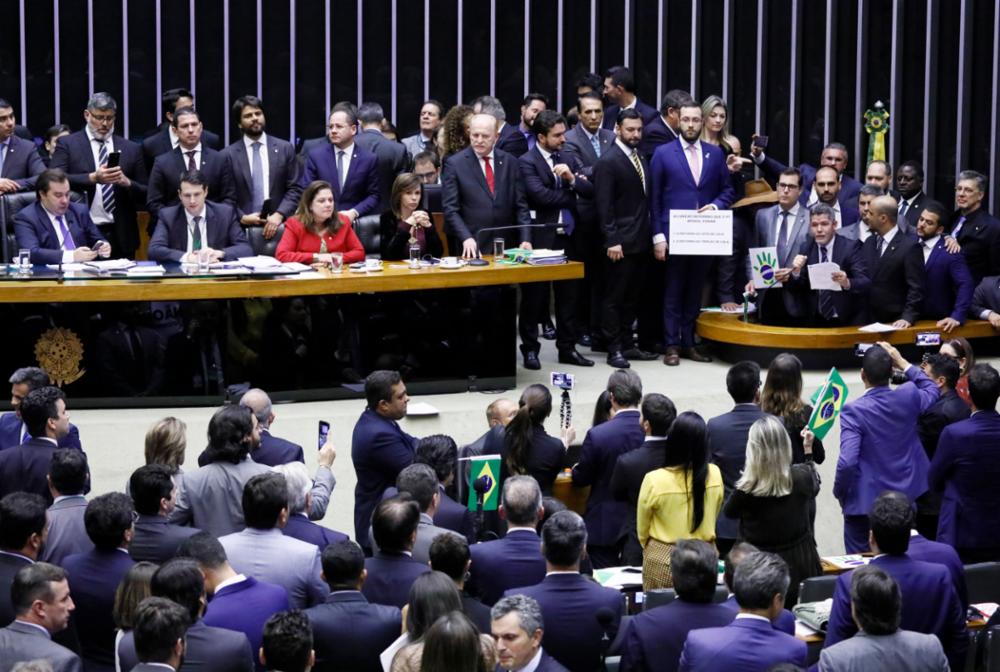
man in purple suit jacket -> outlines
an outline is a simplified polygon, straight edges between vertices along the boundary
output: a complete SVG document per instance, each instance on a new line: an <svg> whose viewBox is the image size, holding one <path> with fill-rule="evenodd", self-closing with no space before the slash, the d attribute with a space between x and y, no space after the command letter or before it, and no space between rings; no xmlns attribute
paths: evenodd
<svg viewBox="0 0 1000 672"><path fill-rule="evenodd" d="M366 559L364 564L367 576L361 591L369 602L401 608L408 602L410 588L417 577L430 570L428 564L419 562L412 557L412 552L420 517L419 505L411 498L396 496L383 501L376 506L372 520L373 538L379 549L373 556Z"/></svg>
<svg viewBox="0 0 1000 672"><path fill-rule="evenodd" d="M681 655L679 669L686 672L707 672L719 670L740 670L744 672L762 672L779 663L787 662L804 667L806 662L807 644L773 628L771 622L784 608L784 600L789 584L788 566L779 556L759 551L744 558L734 572L734 591L741 610L730 625L693 630L689 633Z"/></svg>
<svg viewBox="0 0 1000 672"><path fill-rule="evenodd" d="M43 369L36 367L24 367L14 370L8 381L11 385L11 397L10 404L13 411L0 415L0 450L24 443L32 438L19 414L20 405L24 398L33 390L51 385L49 376ZM78 428L70 422L69 432L63 437L58 440L58 447L63 448L74 448L82 450Z"/></svg>
<svg viewBox="0 0 1000 672"><path fill-rule="evenodd" d="M283 535L313 544L321 551L330 543L348 539L348 535L322 526L310 520L309 513L312 509L312 497L313 481L304 463L297 461L293 461L274 467L275 471L285 476L287 490L288 518L282 530Z"/></svg>
<svg viewBox="0 0 1000 672"><path fill-rule="evenodd" d="M889 489L905 493L912 501L926 492L929 462L917 432L918 417L935 402L939 395L936 385L918 368L909 364L892 345L880 341L880 347L873 347L864 354L861 376L866 388L862 397L844 406L841 415L841 441L833 492L841 505L844 517L844 538L846 553L861 553L868 549L868 513L877 495ZM904 371L908 382L892 390L888 385L893 366Z"/></svg>
<svg viewBox="0 0 1000 672"><path fill-rule="evenodd" d="M922 245L925 267L923 317L938 320L936 326L947 333L964 323L971 306L975 284L964 256L959 253L951 254L946 248L944 238L948 214L943 205L936 201L927 201L920 213L916 229Z"/></svg>
<svg viewBox="0 0 1000 672"><path fill-rule="evenodd" d="M708 257L671 255L669 248L671 210L726 210L733 201L734 193L725 155L719 147L699 141L703 123L701 107L689 100L681 106L679 122L680 138L661 146L654 153L651 168L651 212L654 234L654 255L657 260L666 261L666 279L663 313L666 349L664 364L676 367L682 355L694 361L705 362L711 359L694 348L694 328L701 306L701 293L712 261Z"/></svg>
<svg viewBox="0 0 1000 672"><path fill-rule="evenodd" d="M995 409L1000 393L1000 374L989 364L976 364L969 373L969 388L973 411L971 418L950 425L943 430L930 469L930 487L944 492L937 533L938 540L955 547L964 563L971 563L1000 560L1000 518L996 515L1000 505L1000 491L997 486L1000 476L1000 416Z"/></svg>
<svg viewBox="0 0 1000 672"><path fill-rule="evenodd" d="M260 445L252 451L251 458L256 462L270 466L276 466L294 461L304 462L304 456L302 447L294 443L271 435L269 429L275 418L271 399L263 389L253 388L243 394L239 403L251 409L257 418L261 437Z"/></svg>
<svg viewBox="0 0 1000 672"><path fill-rule="evenodd" d="M36 183L37 201L34 205L24 208L15 216L14 231L18 247L30 249L31 264L56 264L91 261L100 256L106 258L110 256L112 249L95 225L85 205L70 202L70 185L67 175L61 170L49 169L39 175Z"/></svg>

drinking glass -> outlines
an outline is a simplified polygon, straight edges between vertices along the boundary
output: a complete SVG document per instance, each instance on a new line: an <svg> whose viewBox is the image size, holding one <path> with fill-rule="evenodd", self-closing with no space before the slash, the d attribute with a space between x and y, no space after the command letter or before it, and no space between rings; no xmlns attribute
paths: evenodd
<svg viewBox="0 0 1000 672"><path fill-rule="evenodd" d="M419 244L411 244L409 247L409 265L411 269L418 269L420 265L421 250Z"/></svg>
<svg viewBox="0 0 1000 672"><path fill-rule="evenodd" d="M505 251L505 239L499 237L493 239L493 255L495 262L503 259Z"/></svg>
<svg viewBox="0 0 1000 672"><path fill-rule="evenodd" d="M343 266L343 252L332 252L331 255L331 273L341 273Z"/></svg>

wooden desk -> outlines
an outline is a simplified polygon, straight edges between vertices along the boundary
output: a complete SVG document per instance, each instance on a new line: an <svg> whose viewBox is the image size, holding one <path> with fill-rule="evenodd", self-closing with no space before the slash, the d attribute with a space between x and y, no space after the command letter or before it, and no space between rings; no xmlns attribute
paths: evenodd
<svg viewBox="0 0 1000 672"><path fill-rule="evenodd" d="M796 635L796 638L809 644L819 644L825 641L825 637L824 633L816 633L805 636L803 635ZM986 621L982 619L967 620L967 629L971 631L977 631L982 629L985 627Z"/></svg>

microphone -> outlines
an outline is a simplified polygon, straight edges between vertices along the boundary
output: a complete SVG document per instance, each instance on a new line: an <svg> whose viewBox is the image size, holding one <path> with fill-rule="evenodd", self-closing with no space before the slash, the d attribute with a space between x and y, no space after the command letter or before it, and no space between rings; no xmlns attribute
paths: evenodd
<svg viewBox="0 0 1000 672"><path fill-rule="evenodd" d="M512 225L489 227L483 228L476 232L474 239L478 248L481 250L481 240L480 236L485 233L503 231L524 229L527 228L557 228L562 225L555 223L532 223L525 225ZM486 266L490 263L481 258L481 251L480 256L467 262L471 266Z"/></svg>
<svg viewBox="0 0 1000 672"><path fill-rule="evenodd" d="M605 664L605 660L612 642L612 630L614 626L614 613L609 607L602 607L596 611L595 617L602 630L602 635L600 643L602 669L606 669Z"/></svg>
<svg viewBox="0 0 1000 672"><path fill-rule="evenodd" d="M482 498L492 485L492 480L488 475L483 475L473 481L473 488L479 498Z"/></svg>

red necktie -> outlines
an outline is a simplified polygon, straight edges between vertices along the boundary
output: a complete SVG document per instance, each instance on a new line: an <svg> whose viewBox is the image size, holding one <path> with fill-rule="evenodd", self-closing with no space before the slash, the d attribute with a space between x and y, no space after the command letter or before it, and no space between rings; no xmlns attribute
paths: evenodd
<svg viewBox="0 0 1000 672"><path fill-rule="evenodd" d="M487 182L491 194L495 194L494 172L490 162L490 156L483 156L482 158L484 162L486 182Z"/></svg>

